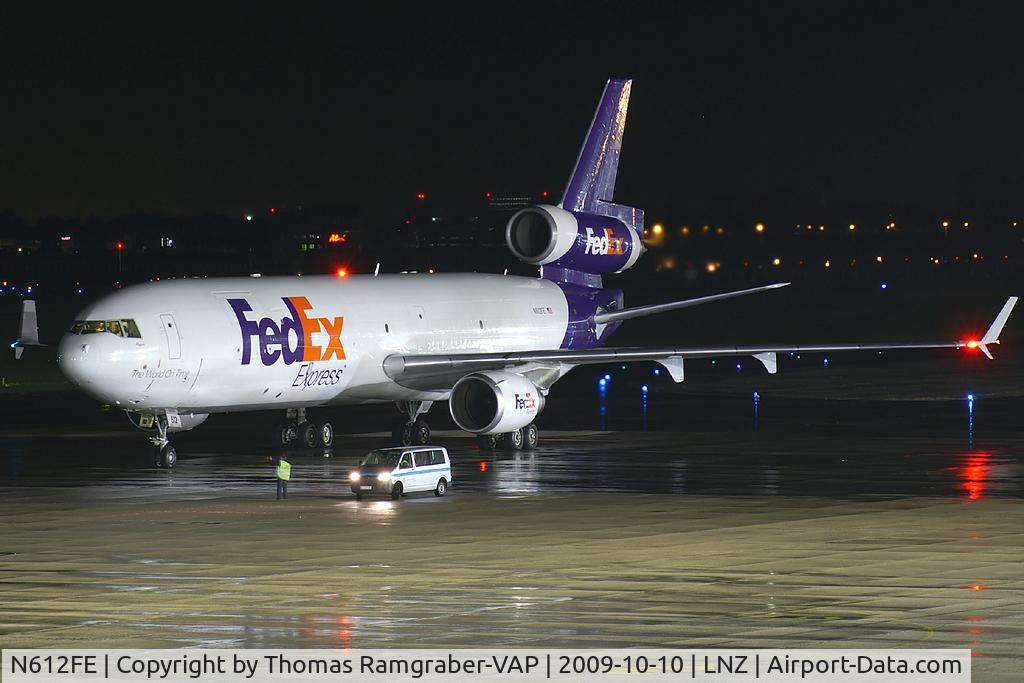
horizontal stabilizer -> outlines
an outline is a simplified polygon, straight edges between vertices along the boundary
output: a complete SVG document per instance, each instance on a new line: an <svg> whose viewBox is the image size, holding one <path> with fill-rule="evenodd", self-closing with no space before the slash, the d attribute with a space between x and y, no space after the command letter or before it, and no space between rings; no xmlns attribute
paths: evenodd
<svg viewBox="0 0 1024 683"><path fill-rule="evenodd" d="M724 300L750 294L762 292L787 286L789 282L783 282L763 286L691 299L603 312L595 315L595 323L600 324L605 324L610 322L630 319Z"/></svg>

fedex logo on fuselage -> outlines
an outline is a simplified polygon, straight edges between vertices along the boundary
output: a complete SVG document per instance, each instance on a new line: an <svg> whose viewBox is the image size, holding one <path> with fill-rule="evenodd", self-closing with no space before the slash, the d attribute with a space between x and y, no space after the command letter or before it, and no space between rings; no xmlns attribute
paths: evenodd
<svg viewBox="0 0 1024 683"><path fill-rule="evenodd" d="M242 339L241 365L247 365L251 362L253 337L258 340L258 352L263 365L269 366L281 361L288 365L298 362L326 361L331 359L346 360L345 352L340 338L345 317L312 317L306 313L313 308L306 297L281 297L290 313L278 322L265 316L258 321L251 320L245 315L253 311L246 299L227 299L238 321ZM312 344L312 335L319 332L327 333L328 341L326 347Z"/></svg>
<svg viewBox="0 0 1024 683"><path fill-rule="evenodd" d="M604 255L625 255L625 237L615 237L612 228L603 228L604 235L595 234L593 229L589 227L585 229L586 235L585 254Z"/></svg>

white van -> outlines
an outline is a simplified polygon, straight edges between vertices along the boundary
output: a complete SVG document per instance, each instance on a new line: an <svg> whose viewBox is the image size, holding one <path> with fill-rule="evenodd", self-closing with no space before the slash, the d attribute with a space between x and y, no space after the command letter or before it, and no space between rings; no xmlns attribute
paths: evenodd
<svg viewBox="0 0 1024 683"><path fill-rule="evenodd" d="M445 496L452 479L451 465L447 450L440 446L412 446L372 450L350 474L351 489L357 500L370 493L387 493L395 500L407 493L432 490L435 496Z"/></svg>

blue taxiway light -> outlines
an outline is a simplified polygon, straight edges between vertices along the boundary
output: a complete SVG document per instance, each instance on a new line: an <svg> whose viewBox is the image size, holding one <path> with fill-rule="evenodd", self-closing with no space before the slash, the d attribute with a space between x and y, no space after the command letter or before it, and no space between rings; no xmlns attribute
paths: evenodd
<svg viewBox="0 0 1024 683"><path fill-rule="evenodd" d="M968 394L966 398L967 398L968 401L973 401L974 399L974 395L972 394Z"/></svg>
<svg viewBox="0 0 1024 683"><path fill-rule="evenodd" d="M880 284L880 289L885 290L887 289L887 283L884 283L884 282Z"/></svg>
<svg viewBox="0 0 1024 683"><path fill-rule="evenodd" d="M828 366L829 364L829 359L828 357L824 357L823 360L823 365Z"/></svg>
<svg viewBox="0 0 1024 683"><path fill-rule="evenodd" d="M598 382L599 386L604 387L606 386L607 382L607 380L603 378L601 378Z"/></svg>
<svg viewBox="0 0 1024 683"><path fill-rule="evenodd" d="M645 384L641 386L641 389L642 393L648 393L648 385Z"/></svg>
<svg viewBox="0 0 1024 683"><path fill-rule="evenodd" d="M604 380L609 381L611 380L611 375L609 374L605 374L603 378Z"/></svg>
<svg viewBox="0 0 1024 683"><path fill-rule="evenodd" d="M660 369L656 368L652 371L655 376L659 376L660 374Z"/></svg>

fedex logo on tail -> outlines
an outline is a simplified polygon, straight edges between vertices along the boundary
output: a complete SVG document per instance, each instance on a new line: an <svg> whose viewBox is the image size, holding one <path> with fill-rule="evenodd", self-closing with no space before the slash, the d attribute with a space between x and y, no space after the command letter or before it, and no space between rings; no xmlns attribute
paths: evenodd
<svg viewBox="0 0 1024 683"><path fill-rule="evenodd" d="M597 235L592 228L588 227L585 229L586 235L585 254L604 255L625 255L625 237L614 237L614 231L610 228L603 228L604 235Z"/></svg>
<svg viewBox="0 0 1024 683"><path fill-rule="evenodd" d="M341 340L344 317L340 315L332 318L310 316L307 312L313 308L306 297L281 297L290 313L279 321L264 317L257 321L249 319L246 314L253 311L246 299L227 299L238 321L242 340L241 365L249 365L253 356L252 339L257 339L259 356L263 365L270 366L281 360L287 365L299 362L325 361L333 359L345 360L346 356ZM328 339L326 346L313 345L312 334L325 332Z"/></svg>

